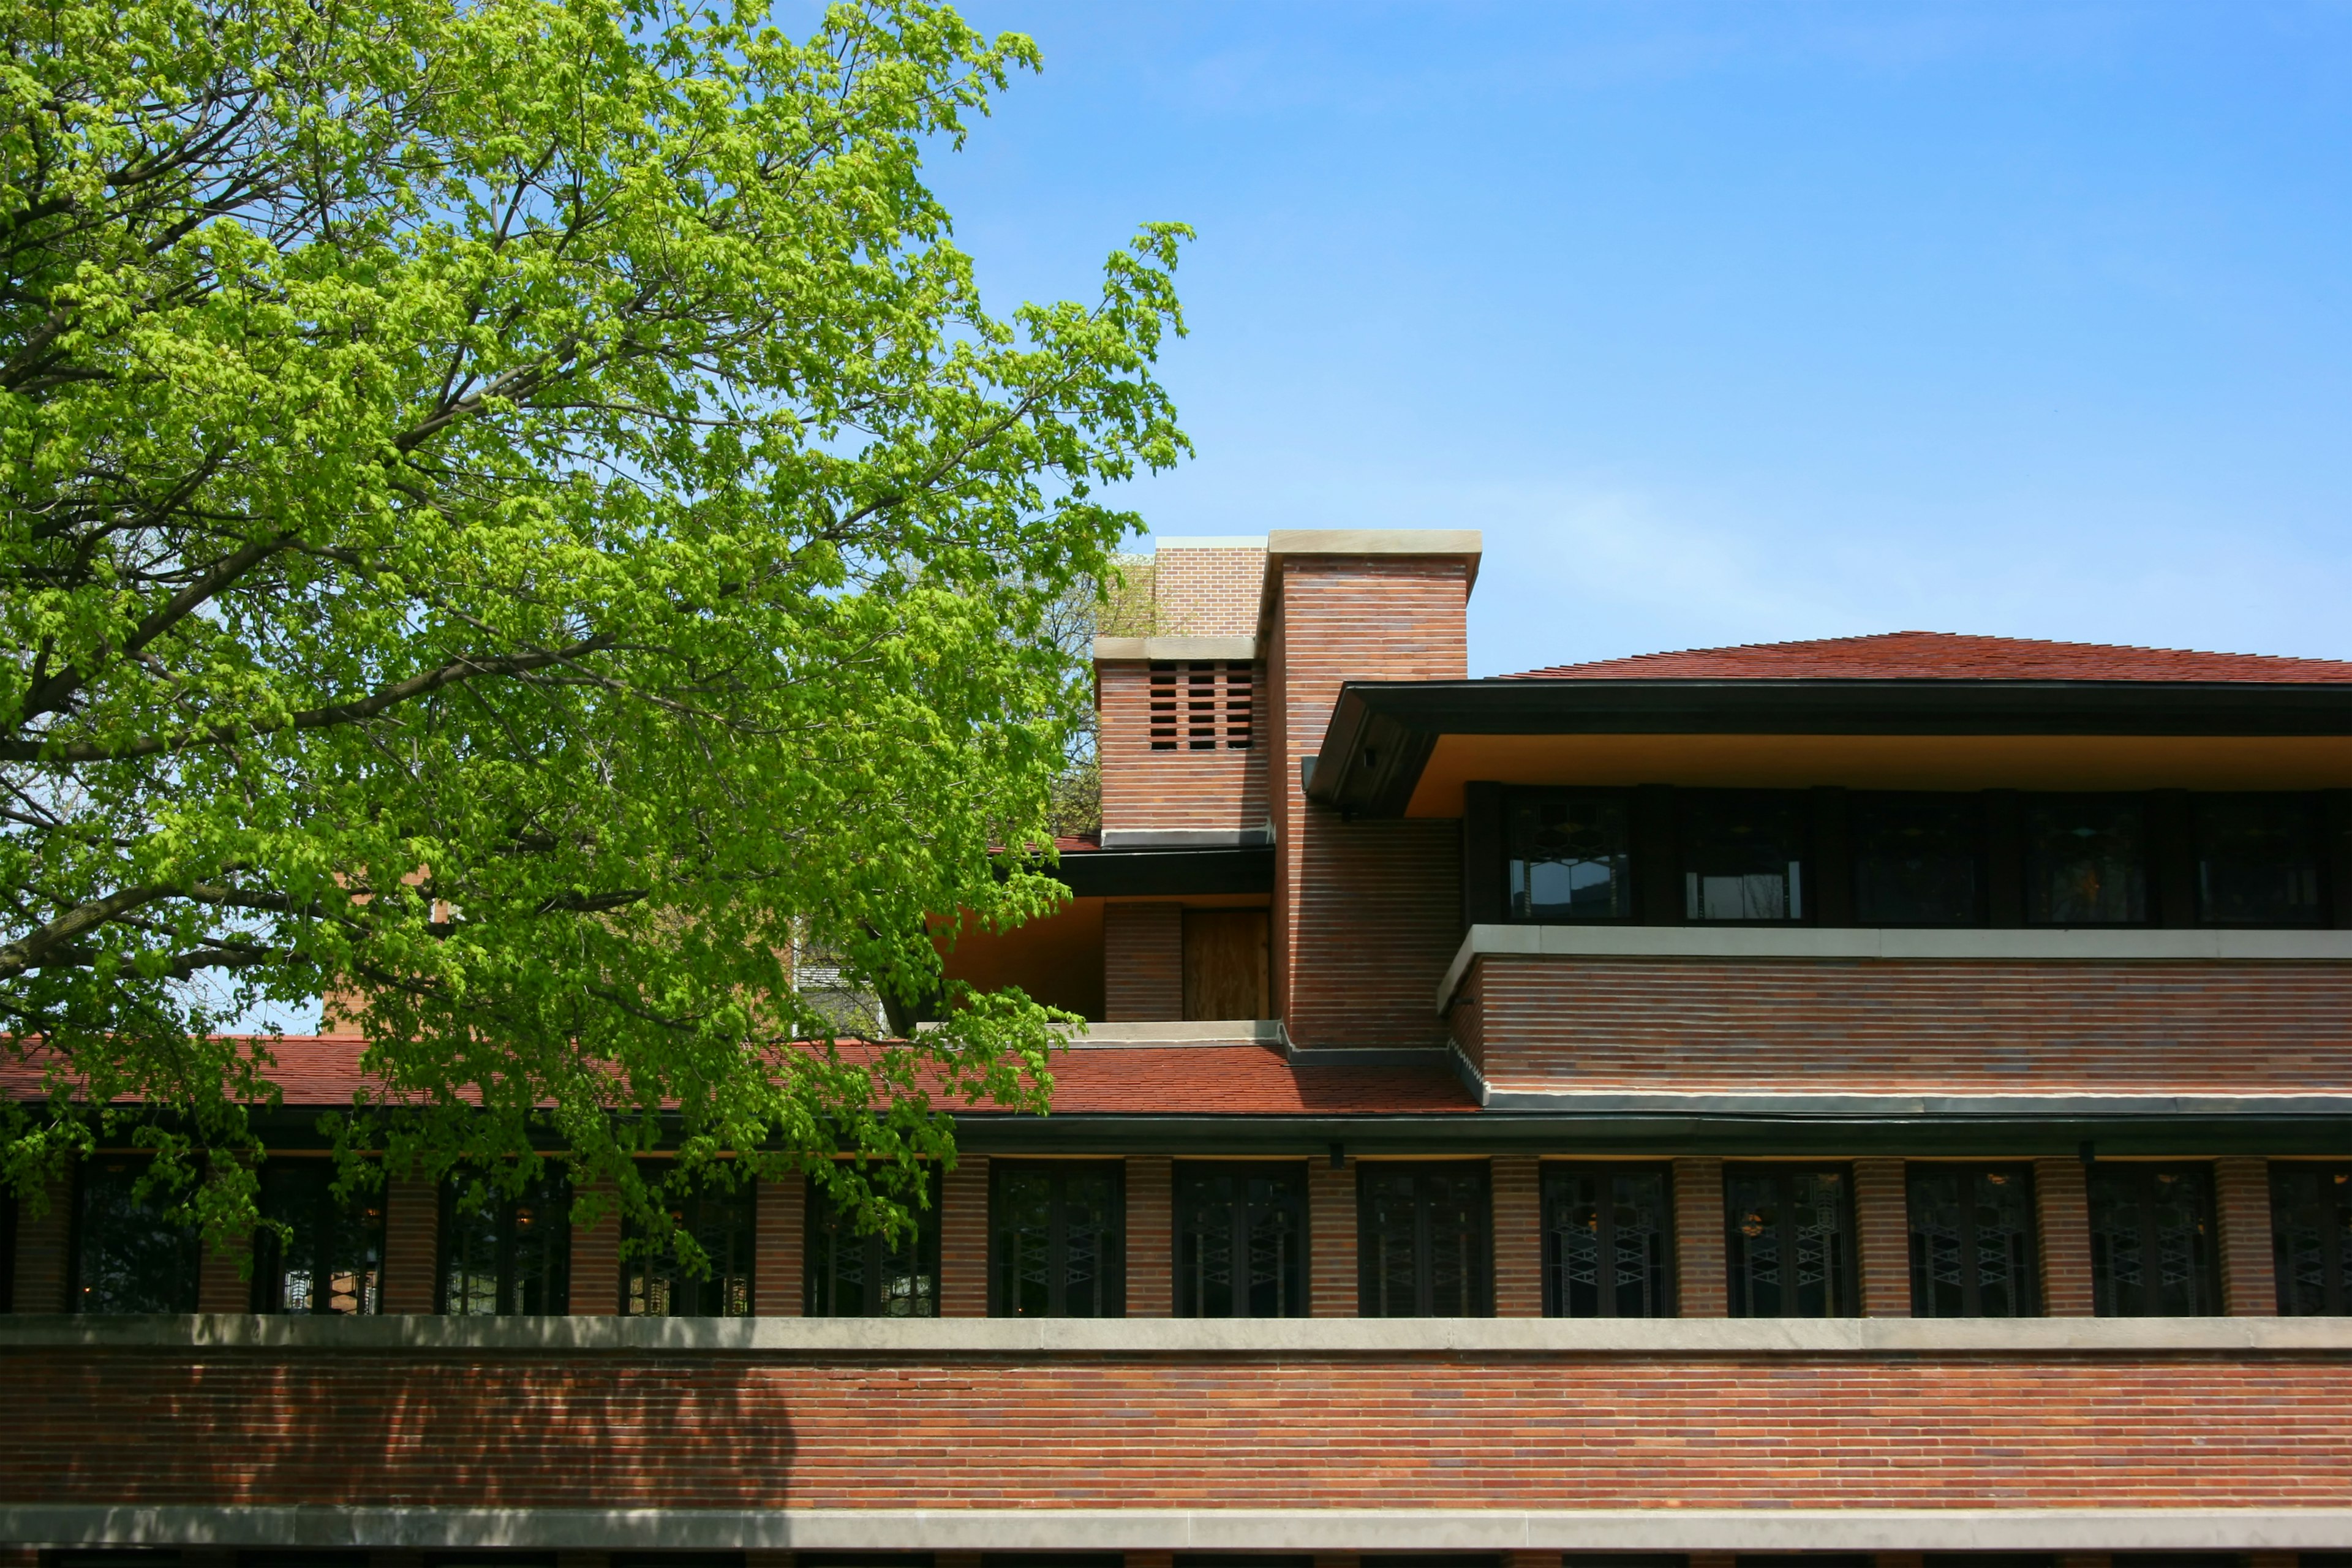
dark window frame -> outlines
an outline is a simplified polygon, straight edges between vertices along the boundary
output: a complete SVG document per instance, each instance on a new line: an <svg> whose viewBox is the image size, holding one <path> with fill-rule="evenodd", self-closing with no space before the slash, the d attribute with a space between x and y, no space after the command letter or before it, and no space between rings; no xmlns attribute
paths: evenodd
<svg viewBox="0 0 2352 1568"><path fill-rule="evenodd" d="M2225 930L2305 930L2327 927L2337 890L2331 886L2326 801L2318 791L2196 791L2188 795L2186 853L2196 880L2192 900L2196 925ZM2206 854L2210 814L2224 803L2241 803L2252 800L2293 801L2302 811L2308 834L2315 896L2309 918L2285 921L2222 920L2215 916Z"/></svg>
<svg viewBox="0 0 2352 1568"><path fill-rule="evenodd" d="M1194 1161L1175 1162L1171 1178L1173 1237L1172 1311L1178 1317L1305 1317L1310 1310L1311 1280L1307 1166L1303 1161ZM1201 1310L1207 1293L1206 1268L1197 1239L1223 1228L1229 1272L1238 1271L1234 1259L1250 1266L1255 1279L1255 1243L1257 1223L1266 1215L1282 1215L1289 1220L1286 1255L1278 1258L1275 1271L1276 1312L1255 1312L1249 1286L1229 1279L1227 1289L1234 1311L1213 1315ZM1186 1189L1189 1181L1214 1178L1276 1181L1288 1189L1277 1201L1264 1205L1253 1204L1246 1194L1228 1203L1199 1205ZM1195 1215L1223 1211L1225 1221L1222 1227L1189 1224Z"/></svg>
<svg viewBox="0 0 2352 1568"><path fill-rule="evenodd" d="M461 1215L457 1206L472 1173L459 1171L441 1183L436 1272L436 1312L441 1315L466 1316L565 1315L569 1314L572 1237L570 1223L571 1191L568 1177L557 1171L545 1172L520 1194L491 1185L489 1203L496 1230L493 1267L495 1310L488 1313L452 1311L450 1289L457 1222L471 1219L482 1211ZM551 1228L542 1234L555 1238L539 1243L546 1264L541 1287L548 1296L539 1314L515 1312L510 1304L519 1283L516 1271L523 1244L519 1236L517 1208L526 1203L541 1205Z"/></svg>
<svg viewBox="0 0 2352 1568"><path fill-rule="evenodd" d="M1852 1166L1844 1162L1742 1162L1724 1166L1727 1308L1730 1317L1787 1319L1841 1319L1860 1315L1858 1240ZM1825 1293L1832 1310L1819 1314L1782 1310L1768 1314L1756 1312L1744 1257L1749 1249L1734 1192L1736 1182L1771 1179L1780 1185L1771 1197L1780 1215L1774 1243L1783 1258L1793 1258L1798 1238L1794 1229L1793 1180L1803 1175L1833 1175L1839 1178L1832 1267L1823 1274L1834 1289ZM1784 1307L1790 1287L1780 1286Z"/></svg>
<svg viewBox="0 0 2352 1568"><path fill-rule="evenodd" d="M996 1316L1123 1318L1126 1314L1127 1244L1125 1162L1115 1159L992 1160L991 1163L989 1276L991 1314ZM1047 1220L1046 1303L1044 1312L1032 1314L1017 1312L1007 1287L1009 1271L1018 1264L1008 1249L1004 1185L1015 1178L1042 1174L1053 1177ZM1066 1183L1077 1174L1102 1176L1109 1182L1108 1242L1097 1237L1099 1311L1073 1314L1069 1310L1069 1258L1071 1201Z"/></svg>
<svg viewBox="0 0 2352 1568"><path fill-rule="evenodd" d="M1845 800L1847 844L1853 926L1858 929L1912 929L1929 930L1978 929L1990 925L1992 858L1984 791L1855 790ZM1972 879L1970 913L1967 919L1957 921L1893 921L1864 916L1864 865L1870 858L1866 837L1871 814L1906 799L1946 802L1965 806Z"/></svg>
<svg viewBox="0 0 2352 1568"><path fill-rule="evenodd" d="M142 1168L152 1165L153 1156L143 1152L95 1153L76 1164L72 1187L68 1240L68 1310L76 1314L97 1311L84 1304L90 1287L87 1272L87 1254L90 1241L91 1171L94 1166L113 1162ZM138 1315L184 1315L199 1310L203 1237L194 1226L182 1226L178 1242L184 1255L177 1264L179 1291L169 1305L130 1309ZM159 1236L170 1228L159 1221L156 1229ZM139 1176L134 1173L130 1181L134 1188Z"/></svg>
<svg viewBox="0 0 2352 1568"><path fill-rule="evenodd" d="M757 1312L758 1195L756 1183L745 1177L728 1184L714 1177L672 1201L673 1219L698 1241L719 1227L710 1222L711 1210L730 1210L735 1240L718 1254L704 1247L712 1267L707 1277L689 1274L667 1252L625 1251L620 1263L615 1312L624 1317L703 1318L750 1317ZM670 1307L660 1313L646 1310L639 1303L651 1301L657 1279L668 1286ZM740 1281L740 1310L728 1310L725 1297L730 1278ZM624 1243L642 1241L642 1228L633 1223L623 1229ZM706 1310L705 1296L717 1296L719 1310ZM740 1268L730 1270L729 1262L740 1262ZM677 1305L682 1292L686 1305Z"/></svg>
<svg viewBox="0 0 2352 1568"><path fill-rule="evenodd" d="M847 1232L849 1243L858 1247L860 1268L866 1279L885 1279L894 1268L902 1267L914 1280L929 1279L928 1296L916 1285L915 1296L928 1310L901 1312L887 1312L888 1298L860 1286L867 1309L855 1313L841 1311L840 1209L815 1181L805 1183L802 1283L803 1314L809 1317L938 1317L940 1311L941 1269L940 1223L943 1197L943 1173L934 1165L926 1172L929 1205L914 1209L916 1234L909 1244L896 1247L879 1233Z"/></svg>
<svg viewBox="0 0 2352 1568"><path fill-rule="evenodd" d="M249 1310L261 1315L382 1315L384 1277L385 1207L380 1190L373 1201L373 1223L366 1213L371 1198L362 1193L339 1202L331 1192L338 1171L332 1159L278 1156L263 1163L259 1173L261 1207L267 1215L275 1205L270 1188L289 1176L328 1178L305 1198L316 1207L310 1216L315 1234L327 1233L348 1222L352 1205L362 1209L358 1227L362 1250L351 1271L356 1280L372 1274L373 1283L360 1286L355 1311L339 1314L332 1308L333 1294L312 1289L312 1306L292 1310L284 1305L285 1245L274 1231L263 1228L255 1235ZM343 1259L331 1258L317 1268L331 1277Z"/></svg>
<svg viewBox="0 0 2352 1568"><path fill-rule="evenodd" d="M1358 1163L1359 1315L1364 1317L1492 1317L1495 1311L1492 1177L1490 1160L1366 1161ZM1474 1257L1464 1274L1467 1290L1466 1311L1437 1311L1436 1257L1439 1239L1432 1224L1433 1197L1423 1183L1441 1178L1471 1179L1478 1185L1479 1200L1471 1205ZM1414 1178L1411 1270L1414 1300L1409 1310L1389 1310L1381 1249L1370 1243L1379 1239L1373 1224L1374 1184L1408 1173Z"/></svg>
<svg viewBox="0 0 2352 1568"><path fill-rule="evenodd" d="M2021 795L2021 875L2025 895L2023 920L2028 927L2049 930L2140 930L2158 924L2159 910L2158 866L2162 854L2157 840L2161 824L2148 791L2030 791ZM2137 816L2137 864L2139 914L2134 919L2112 921L2066 921L2037 911L2039 901L2048 891L2050 867L2042 863L2037 853L2036 814L2052 801L2102 801L2127 805Z"/></svg>
<svg viewBox="0 0 2352 1568"><path fill-rule="evenodd" d="M2338 1161L2273 1161L2269 1171L2277 1312L2284 1316L2352 1316L2352 1163ZM2301 1205L2282 1191L2288 1184L2307 1179L2320 1184L2313 1206L2333 1212L2321 1215L2314 1229L2320 1272L2317 1307L2306 1309L2298 1291L2292 1226L2294 1211Z"/></svg>
<svg viewBox="0 0 2352 1568"><path fill-rule="evenodd" d="M2099 1317L2213 1316L2221 1314L2218 1207L2212 1165L2206 1162L2151 1161L2100 1161L2088 1171L2088 1196L2095 1313ZM2138 1244L2144 1259L2162 1260L2154 1199L2157 1184L2167 1175L2195 1175L2202 1198L2197 1249L2200 1254L2191 1276L2198 1309L2187 1314L2117 1310L2112 1245L2100 1225L2101 1186L2112 1187L2129 1181L2139 1189L2135 1194L2140 1208Z"/></svg>
<svg viewBox="0 0 2352 1568"><path fill-rule="evenodd" d="M1545 1161L1540 1167L1538 1219L1541 1239L1545 1315L1551 1317L1675 1317L1678 1303L1672 1163L1653 1161L1591 1162ZM1593 1287L1596 1312L1572 1314L1564 1227L1556 1223L1556 1205L1572 1200L1559 1189L1577 1180L1614 1180L1629 1177L1649 1178L1659 1183L1659 1225L1653 1242L1656 1251L1642 1270L1648 1277L1636 1284L1613 1268L1611 1285ZM1596 1261L1622 1262L1613 1194L1612 1201L1597 1204L1593 1242ZM1630 1284L1648 1295L1655 1310L1641 1314L1621 1313L1622 1298Z"/></svg>
<svg viewBox="0 0 2352 1568"><path fill-rule="evenodd" d="M1500 858L1496 868L1504 921L1511 923L1601 925L1641 923L1644 917L1640 901L1641 856L1637 848L1636 796L1633 789L1614 786L1505 786L1499 799L1498 842ZM1622 814L1623 833L1622 913L1598 915L1518 913L1516 907L1514 868L1517 863L1515 830L1518 810L1524 804L1572 797L1595 799L1613 804Z"/></svg>
<svg viewBox="0 0 2352 1568"><path fill-rule="evenodd" d="M1800 788L1759 787L1690 787L1675 791L1675 867L1680 923L1706 927L1747 927L1786 928L1816 924L1820 901L1817 882L1819 856L1814 840L1814 811L1810 791ZM1796 868L1793 887L1785 889L1787 902L1794 906L1794 912L1784 916L1716 918L1692 912L1694 899L1704 905L1693 879L1702 874L1694 868L1695 819L1711 807L1736 797L1768 799L1786 807L1793 837L1794 859L1780 864Z"/></svg>
<svg viewBox="0 0 2352 1568"><path fill-rule="evenodd" d="M2023 1162L1937 1161L1906 1161L1905 1183L1911 1313L1917 1317L2032 1317L2043 1315L2040 1275L2039 1219L2032 1163ZM1978 1228L1979 1207L1965 1191L1957 1205L1960 1222L1956 1245L1967 1264L1960 1282L1961 1310L1956 1313L1936 1313L1928 1253L1929 1239L1920 1228L1918 1184L1941 1177L1958 1177L1972 1185L1976 1178L1997 1173L2017 1181L2021 1201L2022 1230L2010 1237L2012 1288L2021 1298L2018 1310L1990 1315L1983 1310L1984 1280L1980 1269L1984 1239Z"/></svg>

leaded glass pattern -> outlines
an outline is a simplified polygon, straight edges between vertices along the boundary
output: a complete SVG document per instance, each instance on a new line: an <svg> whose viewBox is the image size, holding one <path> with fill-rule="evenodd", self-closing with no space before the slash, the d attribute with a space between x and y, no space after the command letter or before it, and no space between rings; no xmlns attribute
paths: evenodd
<svg viewBox="0 0 2352 1568"><path fill-rule="evenodd" d="M2271 1165L2272 1203L2278 1310L2284 1315L2352 1315L2352 1165L2277 1162Z"/></svg>
<svg viewBox="0 0 2352 1568"><path fill-rule="evenodd" d="M1360 1314L1368 1317L1474 1317L1492 1314L1490 1170L1486 1163L1381 1162L1360 1164Z"/></svg>
<svg viewBox="0 0 2352 1568"><path fill-rule="evenodd" d="M1123 1166L1118 1162L996 1162L992 1168L992 1309L999 1316L1115 1317L1124 1314Z"/></svg>
<svg viewBox="0 0 2352 1568"><path fill-rule="evenodd" d="M1803 881L1807 838L1804 796L1791 791L1691 790L1680 795L1680 835L1687 920L1695 921L1796 921L1805 914Z"/></svg>
<svg viewBox="0 0 2352 1568"><path fill-rule="evenodd" d="M1662 1317L1674 1315L1670 1184L1667 1168L1653 1165L1547 1166L1542 1178L1542 1217L1547 1314L1566 1317Z"/></svg>
<svg viewBox="0 0 2352 1568"><path fill-rule="evenodd" d="M2218 925L2289 927L2318 925L2324 921L2322 825L2318 798L2306 794L2206 794L2194 797L2199 919Z"/></svg>
<svg viewBox="0 0 2352 1568"><path fill-rule="evenodd" d="M667 1200L672 1224L699 1247L709 1272L698 1274L688 1268L675 1245L657 1253L631 1252L624 1260L621 1312L628 1316L739 1317L752 1313L755 1189L748 1180L722 1186L715 1178L711 1184Z"/></svg>
<svg viewBox="0 0 2352 1568"><path fill-rule="evenodd" d="M1594 792L1513 792L1507 821L1507 888L1510 916L1519 920L1567 921L1626 919L1633 913L1629 813L1623 795Z"/></svg>
<svg viewBox="0 0 2352 1568"><path fill-rule="evenodd" d="M562 1314L569 1310L570 1186L561 1173L546 1173L515 1194L493 1186L480 1205L467 1204L471 1177L454 1174L442 1188L440 1311L465 1316Z"/></svg>
<svg viewBox="0 0 2352 1568"><path fill-rule="evenodd" d="M870 1224L861 1225L856 1215L811 1182L806 1210L803 1310L806 1316L928 1318L939 1316L940 1183L938 1172L931 1172L923 1200L905 1203L913 1229L888 1234Z"/></svg>
<svg viewBox="0 0 2352 1568"><path fill-rule="evenodd" d="M2031 1168L2023 1165L1953 1165L1914 1162L1909 1167L1907 1186L1912 1314L1917 1317L2011 1317L2039 1313L2038 1268Z"/></svg>
<svg viewBox="0 0 2352 1568"><path fill-rule="evenodd" d="M2090 1172L2089 1198L2095 1307L2100 1316L2199 1316L2215 1313L2218 1304L2210 1174L2206 1166L2101 1163Z"/></svg>
<svg viewBox="0 0 2352 1568"><path fill-rule="evenodd" d="M2025 816L2027 915L2034 924L2087 926L2143 923L2148 919L2146 817L2143 800L2135 795L2041 795L2029 799Z"/></svg>
<svg viewBox="0 0 2352 1568"><path fill-rule="evenodd" d="M266 1162L259 1172L259 1206L264 1218L285 1229L262 1226L256 1237L252 1310L263 1314L373 1315L380 1312L384 1237L384 1211L381 1192L361 1191L340 1196L335 1190L337 1171L331 1160L278 1157Z"/></svg>
<svg viewBox="0 0 2352 1568"><path fill-rule="evenodd" d="M96 1156L80 1169L76 1207L74 1310L89 1313L184 1313L195 1311L202 1243L196 1228L167 1218L169 1194L159 1190L142 1195L137 1187L151 1167L149 1156Z"/></svg>
<svg viewBox="0 0 2352 1568"><path fill-rule="evenodd" d="M1727 1169L1727 1258L1730 1314L1737 1317L1835 1317L1853 1315L1856 1306L1848 1173L1844 1168L1763 1165Z"/></svg>
<svg viewBox="0 0 2352 1568"><path fill-rule="evenodd" d="M1178 1164L1174 1174L1175 1266L1175 1313L1186 1317L1303 1317L1307 1311L1306 1174L1302 1163L1238 1163L1201 1162Z"/></svg>
<svg viewBox="0 0 2352 1568"><path fill-rule="evenodd" d="M1853 797L1851 815L1855 920L1863 926L1969 926L1982 921L1980 863L1982 859L1979 799L1974 795L1920 792L1864 793Z"/></svg>

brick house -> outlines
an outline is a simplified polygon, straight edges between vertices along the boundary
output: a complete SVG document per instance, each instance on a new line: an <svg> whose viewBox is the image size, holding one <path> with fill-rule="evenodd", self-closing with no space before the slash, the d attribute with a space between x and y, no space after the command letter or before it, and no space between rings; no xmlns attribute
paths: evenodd
<svg viewBox="0 0 2352 1568"><path fill-rule="evenodd" d="M1052 1117L966 1116L932 1221L903 1247L854 1234L801 1191L774 1185L691 1216L718 1268L703 1280L620 1258L611 1233L568 1235L559 1190L467 1216L427 1184L397 1181L367 1210L338 1209L298 1147L264 1168L297 1239L251 1280L141 1220L110 1157L1 1239L0 1563L211 1568L818 1568L821 1563L1458 1565L1707 1568L1794 1552L1824 1568L2352 1565L2352 664L1915 634L1671 654L1467 680L1465 617L1481 552L1471 532L1278 531L1261 539L1161 542L1158 635L1097 644L1103 832L1063 847L1064 911L952 954L963 977L1021 985L1097 1020L1060 1063ZM357 1041L322 1037L286 1054L326 1104L347 1093Z"/></svg>

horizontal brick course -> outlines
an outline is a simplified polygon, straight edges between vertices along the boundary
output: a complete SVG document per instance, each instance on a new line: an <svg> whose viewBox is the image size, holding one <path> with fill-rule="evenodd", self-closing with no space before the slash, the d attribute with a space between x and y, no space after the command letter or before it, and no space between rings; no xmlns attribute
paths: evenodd
<svg viewBox="0 0 2352 1568"><path fill-rule="evenodd" d="M1876 1091L2341 1091L2352 1079L2352 965L2148 963L2124 964L1882 961L1716 961L1486 956L1474 963L1479 1061L1491 1084L1688 1091L1843 1089Z"/></svg>
<svg viewBox="0 0 2352 1568"><path fill-rule="evenodd" d="M1114 661L1097 665L1097 757L1100 773L1103 827L1112 830L1163 828L1216 829L1262 828L1269 819L1268 752L1264 733L1265 700L1264 669L1255 670L1250 684L1253 726L1252 744L1244 750L1225 746L1222 733L1227 716L1220 707L1220 743L1213 750L1192 750L1181 731L1176 750L1151 749L1149 665L1139 661ZM1219 699L1225 697L1223 661L1216 661ZM1180 688L1187 671L1179 666Z"/></svg>
<svg viewBox="0 0 2352 1568"><path fill-rule="evenodd" d="M381 1504L429 1500L516 1507L1512 1507L1752 1506L1760 1487L1785 1507L2338 1506L2352 1490L2352 1359L1908 1357L1896 1359L1523 1357L1486 1365L1438 1355L1406 1361L1113 1357L924 1363L642 1356L466 1358L205 1353L192 1357L53 1350L0 1357L11 1418L0 1434L0 1502Z"/></svg>

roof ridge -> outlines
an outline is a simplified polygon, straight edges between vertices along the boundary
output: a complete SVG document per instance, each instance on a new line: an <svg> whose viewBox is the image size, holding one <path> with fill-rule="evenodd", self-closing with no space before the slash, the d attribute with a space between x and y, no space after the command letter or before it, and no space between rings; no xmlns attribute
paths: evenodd
<svg viewBox="0 0 2352 1568"><path fill-rule="evenodd" d="M1907 651L1910 663L1937 662L1935 656L1947 654L1955 660L2004 658L2042 667L2039 675L2011 670L2014 679L2196 679L2190 670L2170 670L2159 676L2144 672L2151 661L2231 667L2240 680L2265 674L2321 673L2352 681L2352 660L2297 655L2261 654L2124 643L2102 643L1917 629L1887 632L1680 648L1584 660L1514 672L1500 679L1576 679L1610 668L1635 670L1676 661L1750 666L1746 671L1717 670L1717 675L1759 674L1752 666L1774 658L1794 660L1811 653L1828 659L1843 655L1875 662L1884 655L1894 664ZM1906 676L1872 671L1816 671L1813 679L1963 678L1930 668L1913 670ZM2118 668L2095 673L2057 673L2049 667L2055 661L2093 665L2103 659L2116 666L2141 666L2140 674ZM1981 670L1965 678L1985 679Z"/></svg>

